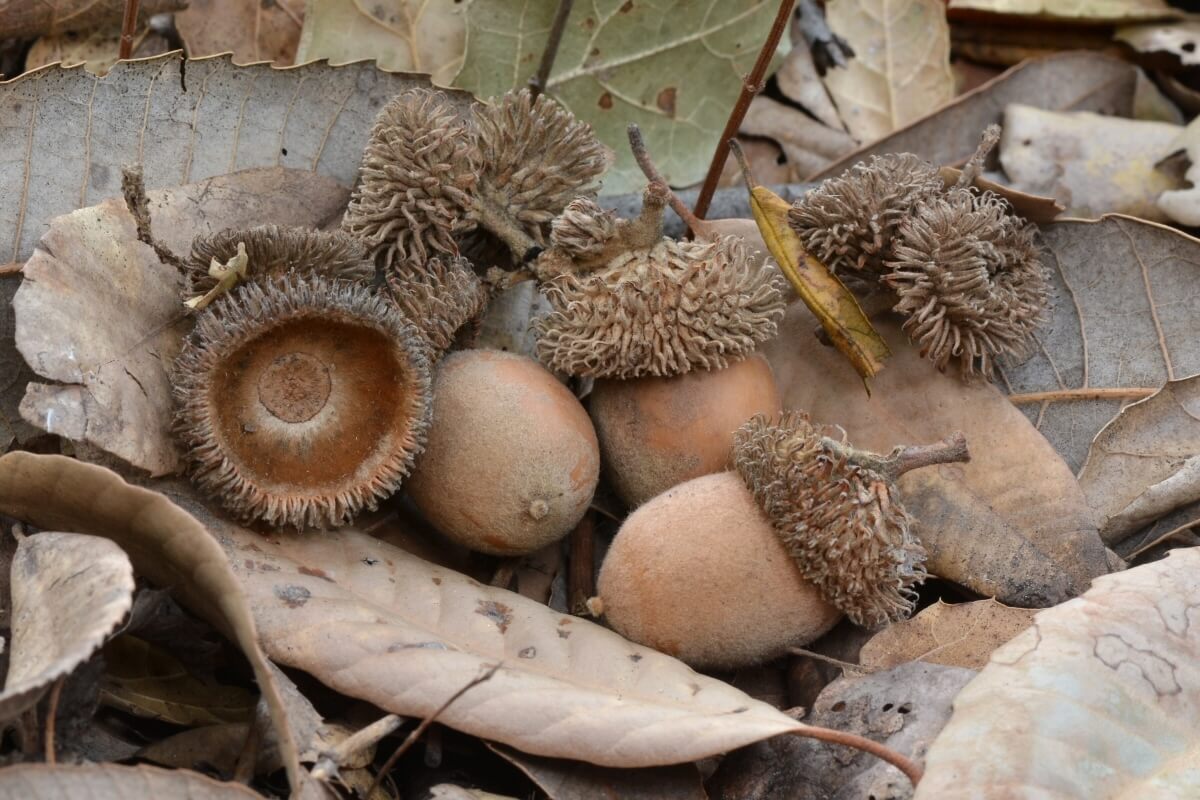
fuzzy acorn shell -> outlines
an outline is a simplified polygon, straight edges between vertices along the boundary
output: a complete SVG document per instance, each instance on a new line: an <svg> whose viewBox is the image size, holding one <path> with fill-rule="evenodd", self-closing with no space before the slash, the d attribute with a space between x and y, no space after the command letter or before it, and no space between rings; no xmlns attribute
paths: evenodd
<svg viewBox="0 0 1200 800"><path fill-rule="evenodd" d="M598 593L605 620L622 636L676 657L698 669L732 669L761 663L786 653L788 648L806 645L828 631L841 617L841 612L823 599L819 590L806 580L739 476L729 471L690 480L647 502L625 520L606 555L598 579Z"/></svg>
<svg viewBox="0 0 1200 800"><path fill-rule="evenodd" d="M392 265L385 276L389 296L403 314L414 323L428 344L434 360L457 343L473 340L488 301L488 292L465 258L432 258L421 264L404 263Z"/></svg>
<svg viewBox="0 0 1200 800"><path fill-rule="evenodd" d="M540 365L527 357L495 350L467 350L448 353L439 364L434 385L433 418L426 448L404 488L428 521L445 536L476 551L505 556L528 554L565 536L579 522L590 503L598 481L600 462L598 443L590 420L577 398Z"/></svg>
<svg viewBox="0 0 1200 800"><path fill-rule="evenodd" d="M768 362L761 356L754 355L720 370L694 371L675 377L646 377L629 380L597 379L588 400L588 410L594 422L609 483L629 508L638 506L670 488L696 477L726 470L731 465L733 432L757 413L775 417L781 410L781 397Z"/></svg>
<svg viewBox="0 0 1200 800"><path fill-rule="evenodd" d="M176 429L193 483L241 520L298 528L339 526L396 491L424 442L430 411L430 369L424 344L415 328L385 299L352 282L294 275L236 288L200 315L174 366L173 383L177 404Z"/></svg>

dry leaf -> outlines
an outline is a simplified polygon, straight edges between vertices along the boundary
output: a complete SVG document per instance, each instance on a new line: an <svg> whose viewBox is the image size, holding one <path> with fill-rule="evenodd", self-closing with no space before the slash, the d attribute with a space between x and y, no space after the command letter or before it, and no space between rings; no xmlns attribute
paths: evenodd
<svg viewBox="0 0 1200 800"><path fill-rule="evenodd" d="M863 666L887 669L909 661L920 661L977 670L985 666L992 652L1031 624L1036 610L1009 607L990 599L950 605L940 601L924 609L913 618L889 626L875 635L860 651L859 662Z"/></svg>
<svg viewBox="0 0 1200 800"><path fill-rule="evenodd" d="M1137 84L1135 90L1133 112L1133 119L1166 122L1182 126L1186 119L1182 111L1154 81L1150 79L1144 70L1137 68Z"/></svg>
<svg viewBox="0 0 1200 800"><path fill-rule="evenodd" d="M101 700L105 704L132 714L185 726L208 725L229 722L247 721L253 717L256 697L245 689L201 679L189 673L181 663L167 652L132 636L119 636L104 647L106 671L101 686Z"/></svg>
<svg viewBox="0 0 1200 800"><path fill-rule="evenodd" d="M65 457L16 452L0 457L0 512L43 528L83 531L113 539L128 555L137 573L158 585L171 587L174 596L184 605L219 628L239 646L253 667L257 684L268 705L292 788L298 788L303 782L297 749L277 682L259 646L254 621L246 598L220 547L196 520L156 492L130 485L109 470Z"/></svg>
<svg viewBox="0 0 1200 800"><path fill-rule="evenodd" d="M1164 560L1100 578L1083 597L1037 614L1032 627L992 654L990 663L955 699L953 717L931 746L916 798L972 797L981 800L1019 797L1132 798L1143 800L1195 797L1200 789L1198 716L1200 707L1200 580L1200 548L1176 549Z"/></svg>
<svg viewBox="0 0 1200 800"><path fill-rule="evenodd" d="M870 675L840 677L823 690L805 719L810 723L867 736L920 762L929 742L949 719L954 696L975 674L972 670L932 664L913 663ZM911 784L893 767L847 749L823 746L818 742L782 737L748 747L727 757L708 786L720 800L856 800L867 798L895 800L911 797Z"/></svg>
<svg viewBox="0 0 1200 800"><path fill-rule="evenodd" d="M1011 103L1018 102L1050 110L1082 110L1127 117L1131 115L1137 78L1137 68L1117 58L1089 52L1066 52L1020 64L883 139L848 155L810 179L816 180L838 174L848 167L873 155L897 152L912 152L937 165L962 165L976 150L981 132L989 125L1001 123L1003 109Z"/></svg>
<svg viewBox="0 0 1200 800"><path fill-rule="evenodd" d="M1182 65L1200 65L1200 52L1196 52L1200 46L1200 21L1192 20L1185 20L1170 23L1146 24L1121 27L1113 34L1116 40L1125 42L1139 52L1152 53L1169 53L1178 57Z"/></svg>
<svg viewBox="0 0 1200 800"><path fill-rule="evenodd" d="M1200 500L1200 380L1200 376L1167 383L1158 393L1124 409L1100 431L1093 442L1080 475L1080 484L1089 501L1101 516L1101 537L1111 546L1177 508Z"/></svg>
<svg viewBox="0 0 1200 800"><path fill-rule="evenodd" d="M613 632L581 618L563 615L518 594L486 586L452 571L434 566L351 528L315 536L280 533L264 536L213 516L193 499L190 487L172 483L167 494L197 515L223 544L253 606L263 646L279 663L311 673L335 690L405 716L426 717L488 665L504 664L490 680L471 689L439 716L439 723L539 755L579 759L613 767L642 767L690 761L801 727L789 717L721 682L696 673L677 660L625 640Z"/></svg>
<svg viewBox="0 0 1200 800"><path fill-rule="evenodd" d="M1007 200L1014 212L1029 221L1038 224L1050 222L1065 211L1065 207L1053 198L1024 192L989 179L981 174L971 184L981 191L993 193ZM963 171L953 167L940 167L940 175L947 189L957 185Z"/></svg>
<svg viewBox="0 0 1200 800"><path fill-rule="evenodd" d="M799 179L819 171L834 160L855 148L855 141L844 131L828 127L798 110L765 96L760 95L753 100L741 127L742 134L770 138L780 144L795 175Z"/></svg>
<svg viewBox="0 0 1200 800"><path fill-rule="evenodd" d="M175 268L160 262L151 248L137 240L134 222L122 200L114 200L55 219L23 271L25 279L14 300L17 348L38 374L58 384L31 383L20 410L24 419L45 431L102 448L154 476L178 471L179 452L170 432L174 409L168 372L190 323L181 306L182 279ZM229 227L268 223L318 226L339 213L348 193L333 180L314 173L275 169L245 171L165 191L150 192L151 212L162 242L179 254L188 254L192 237Z"/></svg>
<svg viewBox="0 0 1200 800"><path fill-rule="evenodd" d="M14 341L16 321L11 306L11 298L21 282L20 274L0 275L0 454L7 451L14 442L24 443L41 432L22 419L19 412L19 404L24 395L26 384L35 377L24 360L16 350Z"/></svg>
<svg viewBox="0 0 1200 800"><path fill-rule="evenodd" d="M810 46L802 38L790 51L774 74L780 90L785 96L801 106L821 123L830 128L845 132L845 126L824 85L814 63Z"/></svg>
<svg viewBox="0 0 1200 800"><path fill-rule="evenodd" d="M872 142L913 121L948 102L954 96L954 78L949 65L950 39L942 0L830 0L826 7L826 18L831 29L849 43L856 54L846 67L829 70L823 79L850 134L861 142Z"/></svg>
<svg viewBox="0 0 1200 800"><path fill-rule="evenodd" d="M788 184L799 178L792 169L788 158L781 147L773 140L752 137L741 133L736 140L742 149L753 173L766 185ZM744 186L740 165L733 159L727 159L718 181L718 188L740 188Z"/></svg>
<svg viewBox="0 0 1200 800"><path fill-rule="evenodd" d="M25 70L29 71L52 64L60 63L64 67L83 65L87 71L99 75L107 73L119 58L120 31L119 27L94 29L84 32L42 36L31 45L25 61ZM135 33L132 55L136 58L153 57L170 51L170 44L164 36L144 28Z"/></svg>
<svg viewBox="0 0 1200 800"><path fill-rule="evenodd" d="M1031 358L1019 365L1003 365L1000 384L1073 469L1078 471L1097 432L1117 414L1123 404L1152 394L1169 381L1200 372L1200 354L1195 333L1195 315L1187 301L1200 277L1200 241L1168 227L1111 214L1097 221L1062 220L1043 227L1044 263L1050 268L1054 295L1048 319L1036 336L1040 346Z"/></svg>
<svg viewBox="0 0 1200 800"><path fill-rule="evenodd" d="M189 58L232 52L233 61L238 64L271 62L278 66L294 64L305 14L305 3L301 0L258 0L254 3L243 0L189 0L187 8L175 15L175 23Z"/></svg>
<svg viewBox="0 0 1200 800"><path fill-rule="evenodd" d="M126 4L125 0L39 0L33 3L20 0L9 0L0 4L0 28L5 38L28 39L47 34L52 35L69 31L89 31L96 28L114 27L119 29ZM176 10L186 6L186 0L143 0L138 7L138 18L142 27L152 15Z"/></svg>
<svg viewBox="0 0 1200 800"><path fill-rule="evenodd" d="M1189 187L1165 192L1158 198L1158 208L1168 217L1176 222L1193 227L1200 226L1200 119L1195 119L1182 131L1178 137L1167 149L1168 153L1184 149L1190 163L1185 176L1187 181L1193 185Z"/></svg>
<svg viewBox="0 0 1200 800"><path fill-rule="evenodd" d="M449 86L461 68L466 44L466 5L457 2L418 0L377 0L369 4L358 0L308 0L308 9L296 58L299 63L325 58L334 66L360 60L374 60L380 69L430 74L435 85Z"/></svg>
<svg viewBox="0 0 1200 800"><path fill-rule="evenodd" d="M859 390L857 378L834 349L822 346L813 335L815 320L801 304L793 303L777 337L765 349L783 394L785 407L807 410L818 422L842 425L854 446L885 453L896 445L935 442L959 429L965 433L971 452L971 462L912 471L897 482L905 506L917 519L917 531L929 554L928 571L1011 605L1034 607L1050 605L1085 590L1092 578L1107 571L1105 553L1088 506L1072 474L1063 461L1002 394L986 383L965 384L955 376L943 375L908 342L894 320L878 319L875 325L893 351L888 367L873 380L871 399Z"/></svg>
<svg viewBox="0 0 1200 800"><path fill-rule="evenodd" d="M1013 187L1022 191L1054 197L1066 206L1071 216L1096 217L1109 212L1125 213L1151 220L1166 219L1156 204L1160 193L1178 188L1181 183L1174 177L1155 168L1155 164L1175 150L1174 143L1184 128L1168 123L1103 116L1089 112L1052 112L1014 103L1005 109L999 160Z"/></svg>
<svg viewBox="0 0 1200 800"><path fill-rule="evenodd" d="M1137 19L1167 19L1180 16L1180 12L1172 7L1164 0L950 0L948 5L951 10L975 10L1007 15L1036 16L1049 19L1108 23Z"/></svg>
<svg viewBox="0 0 1200 800"><path fill-rule="evenodd" d="M134 583L131 563L121 548L105 538L68 533L44 532L20 540L11 567L12 639L4 691L0 696L0 721L9 721L35 705L54 681L71 673L98 649L131 609Z"/></svg>
<svg viewBox="0 0 1200 800"><path fill-rule="evenodd" d="M0 800L60 800L64 798L87 798L97 800L116 798L123 800L263 800L261 795L238 783L219 782L199 773L182 770L169 770L148 766L126 766L110 764L70 765L17 764L0 770Z"/></svg>
<svg viewBox="0 0 1200 800"><path fill-rule="evenodd" d="M618 769L602 767L577 761L561 760L529 755L503 746L489 745L490 749L519 769L543 791L550 800L593 800L597 798L619 798L623 800L707 800L699 772L693 764L637 769Z"/></svg>

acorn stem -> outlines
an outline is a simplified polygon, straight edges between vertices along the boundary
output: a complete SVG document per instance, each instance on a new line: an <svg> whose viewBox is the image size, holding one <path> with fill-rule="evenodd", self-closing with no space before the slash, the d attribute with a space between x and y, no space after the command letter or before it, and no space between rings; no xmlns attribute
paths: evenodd
<svg viewBox="0 0 1200 800"><path fill-rule="evenodd" d="M493 198L490 192L482 191L472 197L470 210L472 218L502 241L509 249L518 265L526 263L534 258L541 249L538 245L505 210L504 205Z"/></svg>
<svg viewBox="0 0 1200 800"><path fill-rule="evenodd" d="M983 131L980 143L972 156L964 166L956 184L956 188L966 188L972 186L983 170L983 164L987 156L999 141L1001 132L1000 126L996 124L991 124Z"/></svg>
<svg viewBox="0 0 1200 800"><path fill-rule="evenodd" d="M965 435L960 431L935 444L896 447L887 456L856 450L841 442L825 437L822 441L824 445L856 465L878 473L893 482L908 471L938 464L967 462L971 460Z"/></svg>
<svg viewBox="0 0 1200 800"><path fill-rule="evenodd" d="M701 235L705 226L704 221L698 218L686 204L674 193L653 162L646 146L639 127L636 123L632 123L626 128L631 149L637 163L652 187L660 187L672 208L694 235Z"/></svg>

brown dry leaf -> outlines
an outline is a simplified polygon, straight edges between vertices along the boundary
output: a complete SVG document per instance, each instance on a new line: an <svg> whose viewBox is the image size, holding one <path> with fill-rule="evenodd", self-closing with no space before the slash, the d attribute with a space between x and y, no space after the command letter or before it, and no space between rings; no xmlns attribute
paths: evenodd
<svg viewBox="0 0 1200 800"><path fill-rule="evenodd" d="M815 180L840 173L850 166L873 155L897 152L912 152L935 164L961 166L976 151L981 133L988 125L1001 123L1003 110L1010 103L1018 102L1049 110L1082 110L1127 117L1132 114L1134 92L1137 82L1137 69L1125 61L1096 53L1067 52L1019 64L981 86L956 98L944 107L921 118L881 140L851 153L811 178Z"/></svg>
<svg viewBox="0 0 1200 800"><path fill-rule="evenodd" d="M913 618L892 625L877 633L860 651L859 663L864 666L887 669L909 661L920 661L977 670L986 665L992 652L1031 624L1036 610L1010 607L991 599L950 605L941 601L924 609Z"/></svg>
<svg viewBox="0 0 1200 800"><path fill-rule="evenodd" d="M1097 221L1061 220L1043 227L1044 263L1050 268L1054 296L1047 322L1037 333L1038 350L1021 365L1002 365L999 384L1075 471L1081 467L1094 436L1129 402L1151 395L1169 381L1200 372L1200 349L1192 303L1200 277L1200 241L1166 226L1110 214Z"/></svg>
<svg viewBox="0 0 1200 800"><path fill-rule="evenodd" d="M965 384L955 376L942 374L916 350L892 319L876 319L876 327L894 352L888 367L873 379L873 397L867 398L835 349L821 345L813 334L817 323L801 304L792 303L778 337L765 348L783 394L785 407L807 410L817 422L842 425L854 446L884 453L896 445L933 443L958 430L965 432L971 454L971 462L916 470L903 476L898 483L906 508L918 519L917 532L929 553L928 571L1013 606L1038 607L1054 604L1085 590L1092 578L1107 571L1105 554L1088 505L1069 468L1004 395L988 384Z"/></svg>
<svg viewBox="0 0 1200 800"><path fill-rule="evenodd" d="M950 37L942 0L830 0L826 7L826 18L831 29L846 40L856 53L846 67L829 70L823 78L849 133L860 142L873 142L949 101L954 96L954 78L949 65Z"/></svg>
<svg viewBox="0 0 1200 800"><path fill-rule="evenodd" d="M173 405L168 372L190 324L181 307L182 278L174 267L161 263L151 248L137 240L134 222L123 201L114 199L55 219L23 271L25 278L12 303L16 316L16 344L21 354L40 376L59 383L30 383L19 412L26 421L48 432L94 445L155 476L178 471L180 454L170 433ZM337 215L348 193L332 179L312 173L276 168L241 172L169 190L150 193L151 212L162 242L179 254L188 254L192 237L227 227L272 223L318 226Z"/></svg>
<svg viewBox="0 0 1200 800"><path fill-rule="evenodd" d="M950 718L952 698L976 674L971 670L926 663L912 663L869 675L840 677L823 689L805 719L811 723L866 736L920 762L929 743ZM893 767L857 752L787 736L751 746L727 757L707 785L714 797L729 800L858 800L865 798L896 800L911 797L911 783Z"/></svg>
<svg viewBox="0 0 1200 800"><path fill-rule="evenodd" d="M914 796L919 800L964 797L986 800L1017 797L1128 798L1147 800L1194 797L1200 792L1200 730L1195 723L1200 713L1200 585L1200 547L1173 550L1167 559L1100 578L1083 597L1037 614L1032 627L992 654L990 664L956 696L953 716L929 749L924 777Z"/></svg>
<svg viewBox="0 0 1200 800"><path fill-rule="evenodd" d="M107 539L70 533L44 532L20 540L11 568L12 640L8 655L9 663L4 690L0 697L0 721L9 721L35 705L54 681L71 673L95 652L131 609L134 580L129 559L119 547Z"/></svg>
<svg viewBox="0 0 1200 800"><path fill-rule="evenodd" d="M1101 516L1101 537L1111 546L1179 507L1200 500L1200 376L1167 383L1160 391L1145 400L1129 405L1101 430L1093 442L1079 477L1081 486L1089 501Z"/></svg>
<svg viewBox="0 0 1200 800"><path fill-rule="evenodd" d="M301 0L189 0L187 8L175 15L175 23L189 58L232 52L234 63L241 64L269 61L279 67L294 63L305 13L305 3Z"/></svg>
<svg viewBox="0 0 1200 800"><path fill-rule="evenodd" d="M623 800L707 800L699 772L693 764L637 769L618 769L602 767L582 762L547 758L529 755L503 746L489 745L491 750L518 768L544 792L550 800L593 800L597 798L619 798Z"/></svg>
<svg viewBox="0 0 1200 800"><path fill-rule="evenodd" d="M1007 200L1017 214L1029 221L1038 224L1050 222L1065 211L1065 207L1053 198L1024 192L1009 186L993 181L979 174L971 184L981 191L991 192ZM942 167L939 172L947 188L953 187L960 179L962 171L953 167Z"/></svg>
<svg viewBox="0 0 1200 800"><path fill-rule="evenodd" d="M249 720L253 716L256 697L242 687L223 685L194 676L176 659L165 651L132 636L119 636L104 647L105 673L101 686L101 702L132 714L185 726L208 725Z"/></svg>
<svg viewBox="0 0 1200 800"><path fill-rule="evenodd" d="M1156 203L1161 193L1181 187L1180 180L1154 166L1175 149L1175 143L1184 128L1170 123L1117 118L1088 112L1055 112L1013 103L1005 109L999 160L1014 189L1057 198L1072 216L1096 217L1109 212L1125 213L1145 219L1165 220Z"/></svg>
<svg viewBox="0 0 1200 800"><path fill-rule="evenodd" d="M1129 20L1166 19L1178 17L1182 14L1163 0L949 0L948 7L953 11L964 10L984 11L1004 15L1035 16L1050 19L1061 19L1079 22L1111 23Z"/></svg>
<svg viewBox="0 0 1200 800"><path fill-rule="evenodd" d="M1163 24L1146 24L1121 27L1113 34L1116 40L1125 42L1139 52L1154 53L1169 53L1178 57L1182 65L1200 65L1200 20L1185 20Z"/></svg>
<svg viewBox="0 0 1200 800"><path fill-rule="evenodd" d="M128 484L112 471L65 457L16 452L0 456L0 512L43 528L82 531L112 539L127 553L137 573L157 585L171 587L174 596L184 605L219 628L239 646L253 667L257 683L269 709L293 790L305 783L298 759L298 751L278 684L258 643L254 620L245 594L230 569L224 552L200 523L158 493Z"/></svg>
<svg viewBox="0 0 1200 800"><path fill-rule="evenodd" d="M788 98L801 106L821 123L831 128L845 133L845 126L816 69L810 46L802 38L789 52L775 73L775 78L782 93Z"/></svg>
<svg viewBox="0 0 1200 800"><path fill-rule="evenodd" d="M801 179L820 170L836 159L855 148L855 141L846 133L816 121L803 112L765 96L760 95L753 100L741 127L742 134L769 138L779 143L785 154L794 175Z"/></svg>
<svg viewBox="0 0 1200 800"><path fill-rule="evenodd" d="M60 63L64 67L83 65L88 72L99 75L107 73L119 58L120 35L119 28L112 29L104 28L81 32L39 37L31 46L25 60L25 70L29 71L52 64ZM132 53L135 58L153 57L170 51L170 44L164 36L144 28L135 33Z"/></svg>
<svg viewBox="0 0 1200 800"><path fill-rule="evenodd" d="M449 86L461 67L466 48L466 4L457 2L418 0L379 0L369 3L359 0L309 0L296 59L299 63L325 58L334 66L360 60L374 60L379 68L387 70L404 70L430 74L434 83L441 86Z"/></svg>
<svg viewBox="0 0 1200 800"><path fill-rule="evenodd" d="M35 2L20 0L7 0L0 3L0 30L6 38L27 39L47 34L56 34L69 31L87 31L99 28L120 28L126 0L39 0ZM186 6L186 0L142 0L138 7L138 19L143 26L151 15L178 10Z"/></svg>
<svg viewBox="0 0 1200 800"><path fill-rule="evenodd" d="M263 800L261 795L238 783L216 781L200 773L183 770L169 770L148 766L126 766L110 764L67 765L20 764L0 770L0 800L60 800L64 798L88 798L96 800L108 800L118 798L122 800Z"/></svg>

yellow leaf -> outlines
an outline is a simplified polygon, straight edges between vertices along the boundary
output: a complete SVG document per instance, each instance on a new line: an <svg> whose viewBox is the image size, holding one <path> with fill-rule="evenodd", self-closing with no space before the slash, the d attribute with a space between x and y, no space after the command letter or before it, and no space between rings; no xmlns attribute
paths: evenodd
<svg viewBox="0 0 1200 800"><path fill-rule="evenodd" d="M838 350L848 359L865 382L883 368L883 361L891 355L889 348L873 327L854 296L826 266L805 251L798 237L787 223L788 203L765 187L750 185L750 202L752 213L769 250L800 297L818 319Z"/></svg>

